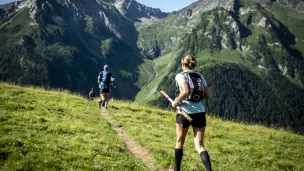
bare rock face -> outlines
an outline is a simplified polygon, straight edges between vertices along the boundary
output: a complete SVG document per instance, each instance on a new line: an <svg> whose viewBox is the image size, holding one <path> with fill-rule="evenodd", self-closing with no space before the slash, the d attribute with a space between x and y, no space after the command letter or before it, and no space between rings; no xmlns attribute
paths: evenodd
<svg viewBox="0 0 304 171"><path fill-rule="evenodd" d="M290 0L284 0L280 2L282 3L281 4L285 5L289 5L290 4Z"/></svg>
<svg viewBox="0 0 304 171"><path fill-rule="evenodd" d="M296 7L295 7L297 11L303 12L304 14L304 2L300 2L299 5L298 3Z"/></svg>
<svg viewBox="0 0 304 171"><path fill-rule="evenodd" d="M115 7L110 5L106 5L98 0L70 0L64 1L42 0L26 0L18 4L16 8L18 10L25 8L30 9L29 15L32 20L33 21L31 25L39 25L39 23L44 22L50 13L59 13L65 17L69 18L68 22L74 26L75 28L81 25L82 21L92 22L92 26L91 30L92 34L101 35L100 31L105 27L111 32L115 34L117 38L129 40L130 38L130 33L127 32L130 28L134 27L132 22L126 20L122 21L123 17L119 11L115 9ZM59 9L51 8L55 4L62 4L59 6L66 6L65 10L61 11L55 11ZM124 24L120 23L124 22Z"/></svg>
<svg viewBox="0 0 304 171"><path fill-rule="evenodd" d="M5 10L9 9L13 7L13 8L17 6L20 2L12 2L7 4L1 5L0 4L0 9L4 9Z"/></svg>
<svg viewBox="0 0 304 171"><path fill-rule="evenodd" d="M192 16L192 10L190 9L187 10L187 15L190 16Z"/></svg>
<svg viewBox="0 0 304 171"><path fill-rule="evenodd" d="M238 5L238 0L199 0L182 9L177 12L177 16L178 15L182 16L179 18L183 18L183 16L187 16L193 18L194 18L198 17L201 13L205 12L210 11L218 7L221 7L229 11L235 12L236 9L239 9L235 7Z"/></svg>
<svg viewBox="0 0 304 171"><path fill-rule="evenodd" d="M299 12L300 12L304 13L304 1L292 0L285 0L281 1L277 1L282 5L289 6L290 8Z"/></svg>
<svg viewBox="0 0 304 171"><path fill-rule="evenodd" d="M5 63L0 63L1 72L7 68L13 68L15 73L29 69L34 73L40 73L36 77L31 77L32 73L21 75L8 74L0 77L15 80L22 84L48 85L56 87L62 87L76 91L83 91L87 84L94 85L95 75L104 64L108 64L119 73L122 71L131 75L136 79L137 71L128 68L136 68L142 57L136 47L136 39L138 33L132 21L124 16L117 10L115 6L100 0L24 0L12 10L8 10L0 9L0 56L14 59ZM122 96L133 96L139 88L133 83L127 86L133 94L128 91L128 94L123 91L116 93ZM121 81L117 79L118 84Z"/></svg>
<svg viewBox="0 0 304 171"><path fill-rule="evenodd" d="M124 15L133 21L137 22L141 22L140 18L149 18L147 19L156 18L160 19L164 18L170 14L163 12L159 9L158 8L154 8L148 7L135 1L136 0L105 0L110 3L111 3Z"/></svg>

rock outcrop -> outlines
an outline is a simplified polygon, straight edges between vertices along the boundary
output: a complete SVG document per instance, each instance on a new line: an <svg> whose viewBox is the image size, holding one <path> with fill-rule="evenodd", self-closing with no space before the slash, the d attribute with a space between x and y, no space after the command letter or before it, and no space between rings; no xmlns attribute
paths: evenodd
<svg viewBox="0 0 304 171"><path fill-rule="evenodd" d="M124 15L130 19L135 22L140 22L142 21L141 18L146 18L150 19L155 18L160 19L164 18L170 14L168 13L163 12L160 10L161 9L148 7L134 0L105 0L110 3L111 3Z"/></svg>

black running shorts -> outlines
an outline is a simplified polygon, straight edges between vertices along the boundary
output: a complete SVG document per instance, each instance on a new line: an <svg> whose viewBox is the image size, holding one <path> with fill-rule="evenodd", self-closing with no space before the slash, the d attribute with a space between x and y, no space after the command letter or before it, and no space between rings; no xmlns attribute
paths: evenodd
<svg viewBox="0 0 304 171"><path fill-rule="evenodd" d="M108 88L103 88L103 90L102 88L100 92L103 93L110 93L110 89Z"/></svg>
<svg viewBox="0 0 304 171"><path fill-rule="evenodd" d="M190 126L191 124L193 128L194 127L195 127L199 128L207 126L206 125L206 117L205 112L200 113L190 114L188 115L192 118L192 122L190 122L181 114L177 114L176 117L176 123L183 128L186 128Z"/></svg>

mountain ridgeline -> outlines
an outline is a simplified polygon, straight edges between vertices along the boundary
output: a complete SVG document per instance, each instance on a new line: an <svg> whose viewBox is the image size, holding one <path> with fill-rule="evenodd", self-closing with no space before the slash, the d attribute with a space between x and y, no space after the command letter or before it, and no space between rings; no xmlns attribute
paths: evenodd
<svg viewBox="0 0 304 171"><path fill-rule="evenodd" d="M165 90L173 97L176 89L174 77L180 71L180 58L187 53L193 54L197 57L199 64L197 70L202 72L207 81L213 95L213 99L205 102L208 113L214 114L229 120L250 123L258 123L270 126L287 127L304 134L304 60L303 56L304 48L304 38L303 34L304 22L304 14L301 7L304 3L299 1L249 1L244 0L216 1L198 1L174 15L148 26L141 28L139 36L138 46L142 49L143 54L152 59L157 58L157 61L171 59L169 63L163 64L162 68L168 68L157 73L156 78L151 79L146 90L142 90L136 98L138 102L143 101L157 106L168 107L168 102L158 94L159 90Z"/></svg>
<svg viewBox="0 0 304 171"><path fill-rule="evenodd" d="M56 88L64 88L79 92L84 92L92 86L97 87L96 81L98 72L102 70L104 64L108 64L111 68L114 76L117 76L116 83L119 88L114 90L115 97L130 99L140 90L134 83L137 79L138 75L136 71L137 66L142 62L142 56L136 46L137 36L137 32L133 22L120 13L113 5L103 1L87 0L89 1L75 0L70 1L60 0L55 1L33 0L28 0L11 6L7 9L0 9L0 37L1 41L0 50L0 55L1 59L0 64L0 80L16 82L20 84L30 84L39 85Z"/></svg>
<svg viewBox="0 0 304 171"><path fill-rule="evenodd" d="M101 70L104 64L110 65L111 71L116 79L115 83L118 88L112 90L115 98L134 99L141 103L147 103L165 108L169 106L168 102L159 94L159 90L164 90L173 96L176 88L174 78L180 70L180 58L186 53L191 53L197 57L199 64L197 70L203 73L213 95L213 100L205 102L208 113L221 116L225 119L249 123L259 123L269 126L287 127L299 133L304 133L304 29L304 2L296 0L200 0L178 11L166 14L158 9L147 7L133 0L56 0L52 1L38 0L26 0L0 8L0 80L23 84L30 84L55 88L64 88L79 92L85 92L92 86L97 87L96 82L97 73Z"/></svg>
<svg viewBox="0 0 304 171"><path fill-rule="evenodd" d="M139 3L134 0L105 0L108 2L112 4L125 16L135 22L141 22L142 19L150 19L154 18L159 19L164 18L168 16L168 13L163 12L159 9L151 8Z"/></svg>

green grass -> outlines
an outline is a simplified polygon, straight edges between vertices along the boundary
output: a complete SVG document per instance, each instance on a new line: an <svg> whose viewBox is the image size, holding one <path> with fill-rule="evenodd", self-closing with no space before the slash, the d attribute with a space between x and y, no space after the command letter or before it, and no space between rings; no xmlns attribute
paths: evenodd
<svg viewBox="0 0 304 171"><path fill-rule="evenodd" d="M159 58L155 59L155 61L156 69L161 73L165 72L168 66L173 59L175 54L176 53L173 52L169 53Z"/></svg>
<svg viewBox="0 0 304 171"><path fill-rule="evenodd" d="M285 130L278 130L256 125L248 125L230 122L208 116L205 140L205 145L210 155L214 170L227 171L241 171L245 170L256 171L265 170L269 171L288 170L299 171L304 169L304 156L302 155L304 151L303 136L297 135ZM175 127L175 112L165 111L140 104L115 101L110 103L110 114L117 120L119 125L125 127L128 133L143 146L147 148L154 156L154 161L158 166L166 168L174 163ZM203 170L203 166L194 148L193 141L193 134L191 130L187 135L182 166L182 170Z"/></svg>
<svg viewBox="0 0 304 171"><path fill-rule="evenodd" d="M135 99L135 102L140 103L146 103L155 99L159 97L160 96L156 90L157 90L158 86L167 74L168 76L168 71L169 67L172 62L172 60L178 60L176 59L175 58L176 52L172 52L153 60L154 64L150 61L146 61L146 65L148 65L153 68L151 65L154 65L156 71L153 71L153 73L157 72L157 76L153 79L151 79L149 78L151 78L150 74L143 72L141 72L140 80L146 79L149 79L151 80L146 85L142 87L142 89L137 95ZM246 64L240 52L235 50L234 50L222 49L224 50L214 52L211 54L210 50L205 50L201 52L196 56L199 64L198 68L199 67L200 68L212 65L219 63L239 63Z"/></svg>
<svg viewBox="0 0 304 171"><path fill-rule="evenodd" d="M147 83L137 95L135 101L139 103L145 103L154 99L158 97L156 94L157 94L156 89L157 91L158 86L163 79L168 73L167 73L169 66L171 62L174 58L175 53L173 52L171 53L169 53L152 61L149 61L149 64L152 69L153 69L153 64L154 66L156 71L153 70L153 76ZM141 75L142 78L150 78L150 75L148 74L142 73ZM142 75L142 74L144 74L146 75ZM157 75L156 73L157 71Z"/></svg>
<svg viewBox="0 0 304 171"><path fill-rule="evenodd" d="M153 66L154 64L152 60L144 59L144 63L139 66L138 68L139 72L138 71L139 75L139 79L137 80L139 80L137 84L140 87L142 87L147 84L152 80L155 75L155 70L154 72Z"/></svg>
<svg viewBox="0 0 304 171"><path fill-rule="evenodd" d="M150 51L155 45L157 40L159 48L162 49L162 52L169 52L167 53L174 51L177 46L179 43L178 41L172 42L171 43L171 38L183 37L189 29L185 27L177 27L175 23L179 22L178 17L174 15L173 15L161 20L156 22L151 25L145 26L138 29L139 31L139 38L137 42L138 47L146 52Z"/></svg>
<svg viewBox="0 0 304 171"><path fill-rule="evenodd" d="M13 20L7 24L9 27L11 29L18 25L22 27L22 30L16 34L17 33L15 33L10 36L19 37L22 35L29 34L31 32L31 28L29 27L36 27L30 25L33 21L31 19L28 14L30 9L26 8L25 9L21 9L16 15L15 17L14 15L14 20Z"/></svg>
<svg viewBox="0 0 304 171"><path fill-rule="evenodd" d="M295 35L298 40L295 45L295 47L303 53L304 53L304 37L303 33L304 29L304 17L303 13L297 12L294 10L292 10L288 7L284 7L278 4L279 3L274 3L274 4L271 11L273 15L287 27L288 27L291 33Z"/></svg>
<svg viewBox="0 0 304 171"><path fill-rule="evenodd" d="M73 95L66 91L48 91L38 88L34 88L21 87L0 83L0 170L116 170L147 170L126 148L121 138L113 131L104 118L100 117L96 101L92 104L80 96Z"/></svg>
<svg viewBox="0 0 304 171"><path fill-rule="evenodd" d="M215 63L236 63L236 64L245 62L243 59L242 55L239 51L235 50L224 49L220 51L216 51L212 53L208 50L203 51L196 55L199 66L211 65Z"/></svg>
<svg viewBox="0 0 304 171"><path fill-rule="evenodd" d="M40 88L20 87L0 82L0 157L0 170L148 170L129 153L122 140L99 114L96 101L92 103L77 95L72 94L67 91L46 91ZM304 137L285 130L278 130L261 126L230 122L208 116L205 140L205 145L210 155L214 170L229 171L247 170L254 171L265 170L269 171L286 170L299 171L304 169L304 143ZM131 136L144 147L148 149L154 157L151 162L160 167L166 168L174 164L175 126L175 112L163 110L135 103L116 101L111 101L109 111L111 116L116 120L118 125L124 127ZM182 170L203 170L203 166L200 161L199 156L194 150L192 130L187 136L184 152Z"/></svg>

